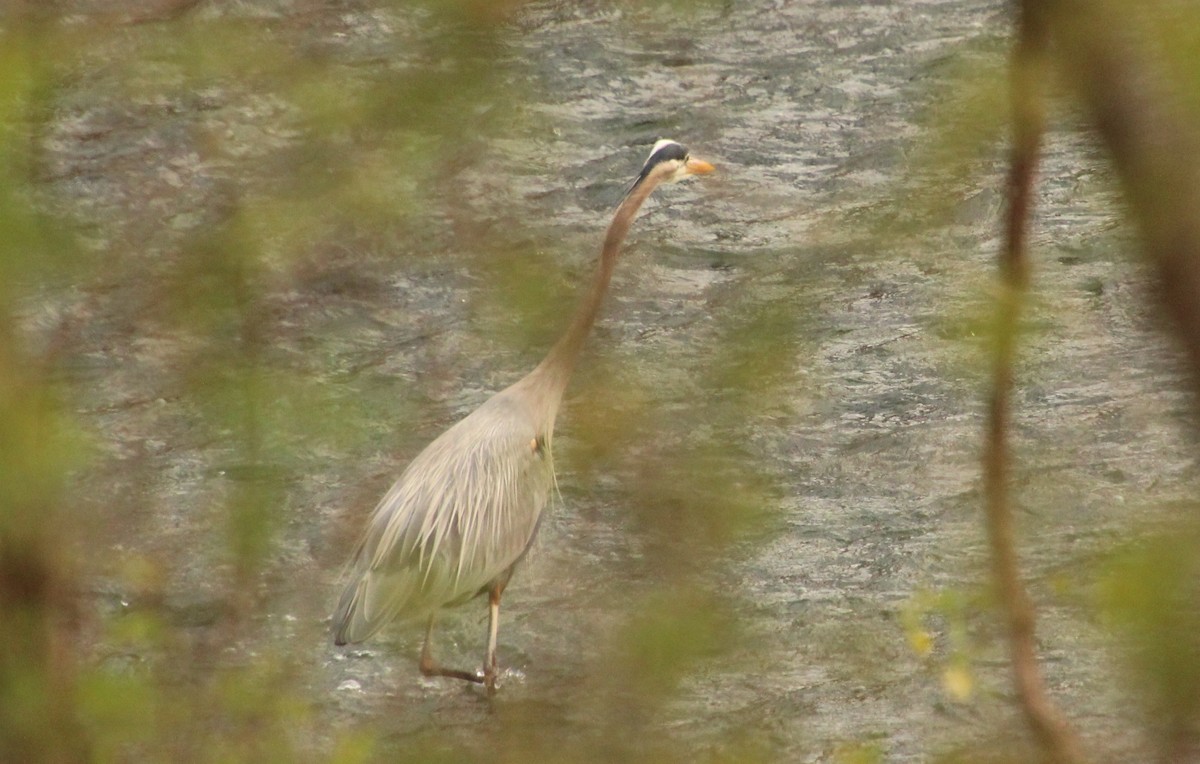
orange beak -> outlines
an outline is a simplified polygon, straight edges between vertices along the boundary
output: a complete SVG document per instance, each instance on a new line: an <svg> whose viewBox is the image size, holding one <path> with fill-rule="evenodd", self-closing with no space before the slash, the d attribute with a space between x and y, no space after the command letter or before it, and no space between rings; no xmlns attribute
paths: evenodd
<svg viewBox="0 0 1200 764"><path fill-rule="evenodd" d="M691 174L696 174L700 175L714 172L716 168L711 164L703 160L692 158L688 158L686 165L687 171Z"/></svg>

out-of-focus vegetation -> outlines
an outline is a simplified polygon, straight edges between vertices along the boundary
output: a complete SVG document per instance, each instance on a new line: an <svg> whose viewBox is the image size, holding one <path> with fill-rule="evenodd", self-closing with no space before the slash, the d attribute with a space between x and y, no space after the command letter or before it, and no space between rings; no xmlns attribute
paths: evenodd
<svg viewBox="0 0 1200 764"><path fill-rule="evenodd" d="M377 317L379 351L353 356L319 339L299 347L289 331L303 311L325 315L333 337L340 316L364 310L355 297L378 287L360 273L395 257L419 258L452 246L476 256L475 274L496 286L474 309L511 348L547 347L576 298L559 265L511 220L475 221L471 193L509 193L472 151L533 118L521 112L521 77L499 52L508 8L502 3L438 2L411 4L392 19L407 44L384 65L363 67L360 53L374 41L358 38L354 61L304 35L304 24L346 24L325 39L367 34L320 3L262 4L259 13L200 3L13 5L0 26L0 174L0 309L4 316L0 370L0 759L7 761L360 761L381 751L370 720L331 730L307 699L314 650L327 650L325 589L314 579L307 599L283 615L272 583L298 575L288 566L296 544L317 546L326 574L337 569L363 514L306 523L328 538L311 538L293 516L316 511L296 497L320 495L306 479L331 451L373 453L401 422L417 418L421 385L412 385L411 400L353 382L410 341L396 325L421 333L420 315ZM636 524L660 559L645 571L658 582L637 595L609 634L593 634L596 668L573 705L598 719L594 738L565 740L535 726L541 712L517 707L483 749L496 760L591 760L645 753L654 717L695 663L719 654L737 639L732 607L705 564L753 529L774 493L766 477L733 470L731 460L700 438L641 456ZM403 759L422 762L475 756L436 739L414 739L399 747ZM633 422L648 416L638 380L626 378L612 403ZM576 446L579 457L618 450L603 427L589 433L585 413ZM424 385L464 386L477 370L439 369L435 360ZM721 366L731 386L765 377L752 358ZM703 476L690 487L671 477L688 464L703 465ZM114 468L128 473L116 486L95 476ZM119 420L139 430L131 439L107 429ZM97 334L108 353L86 355ZM646 432L648 420L621 435Z"/></svg>
<svg viewBox="0 0 1200 764"><path fill-rule="evenodd" d="M934 178L924 183L922 198L934 200L930 210L945 209L946 190L969 183L974 158L993 149L992 128L1007 123L1010 141L1027 140L1028 153L1013 149L1009 161L1036 168L1044 136L1041 122L1048 98L1056 123L1069 118L1081 129L1092 130L1113 159L1133 224L1140 228L1146 261L1159 275L1156 312L1174 320L1175 336L1190 355L1192 387L1200 382L1197 348L1200 326L1194 307L1200 297L1200 239L1195 224L1195 201L1200 198L1200 166L1193 160L1200 136L1195 105L1200 82L1195 41L1200 17L1194 6L1172 2L1141 4L1123 3L1014 3L1022 35L1011 59L1015 121L985 95L997 89L976 81L934 120L946 120L949 139L935 144L948 157L915 166ZM1190 637L1200 605L1195 588L1196 537L1191 509L1163 508L1170 531L1149 533L1060 574L1053 585L1035 581L1040 597L1073 589L1090 617L1099 617L1111 630L1112 645L1127 669L1125 690L1141 700L1150 748L1143 755L1163 761L1192 760L1199 749L1195 640ZM1030 270L1036 285L1039 247L1023 245L1021 233L1010 227L1004 246L1017 237L1016 252L1001 253L991 311L1002 320L979 331L989 355L1002 356L993 389L1005 420L1014 405L1002 377L1013 375L1011 350L1019 356L1023 345L1054 340L1052 332L1021 336L1022 326L1010 322L1029 303L1026 285ZM942 662L949 696L970 697L970 644L961 627L961 591L915 594L901 617L915 653L929 655L932 641L925 627L928 616L941 613L947 620L951 646ZM1030 696L1029 682L1040 686L1040 668L1027 662L1013 673L1018 697L1050 760L1079 761L1105 753L1076 744L1072 725L1053 708ZM1036 608L1023 603L1019 573L996 562L990 595L1009 621L1004 628L1012 645L1032 635ZM1005 435L992 432L984 467L1000 466L1001 483L1016 482L1007 461ZM1029 189L1036 200L1037 186L1013 170L1007 202ZM1036 213L1018 211L1015 224L1037 236ZM991 526L993 561L1012 540ZM987 499L1009 504L1006 485L987 485ZM1036 458L1030 449L1013 448L1015 461ZM970 84L979 74L963 77Z"/></svg>
<svg viewBox="0 0 1200 764"><path fill-rule="evenodd" d="M499 4L428 3L412 13L427 29L394 65L365 75L337 61L337 50L299 50L288 28L305 14L259 18L214 12L175 16L185 5L67 3L11 5L0 22L0 268L0 312L4 314L0 370L0 759L7 761L165 761L362 760L371 749L360 732L318 728L299 690L300 660L271 630L271 579L279 577L281 532L288 524L288 486L301 477L310 453L376 438L366 423L384 416L377 401L331 396L308 372L332 363L328 349L313 346L311 358L293 358L277 344L287 315L286 286L316 270L331 291L352 291L322 259L381 228L417 241L434 236L443 219L431 202L463 148L508 119L512 83L491 64ZM213 443L220 462L197 475L196 492L164 517L153 451L185 450ZM144 410L136 419L158 440L135 454L72 416L82 409L94 425L107 411ZM89 495L89 475L116 464L128 467L131 482L116 495ZM80 336L106 334L114 354L109 360L80 357ZM133 376L112 389L91 386L90 362ZM55 166L55 158L89 140L102 148ZM159 525L172 514L182 531L176 540ZM128 144L112 146L111 131L128 134Z"/></svg>
<svg viewBox="0 0 1200 764"><path fill-rule="evenodd" d="M364 66L361 52L379 43L317 0L260 4L260 12L231 13L214 4L13 4L0 19L0 476L0 761L476 760L525 761L692 760L657 726L696 666L728 658L754 638L740 629L741 603L721 562L769 532L772 508L785 498L773 475L746 468L751 428L770 424L803 349L804 328L785 300L767 301L720 324L721 350L697 368L693 387L708 412L704 428L686 429L673 408L655 409L647 380L596 360L573 388L567 454L580 477L630 476L620 490L635 587L600 633L588 632L584 674L556 707L497 702L486 735L383 737L367 713L334 730L328 720L343 717L312 700L313 655L324 648L325 591L317 574L337 570L362 517L337 508L321 521L296 522L327 494L318 470L332 452L358 454L380 478L359 496L335 495L338 505L368 506L394 465L369 462L382 450L411 453L445 424L422 406L430 392L500 385L490 358L524 369L555 336L585 274L565 266L532 224L477 215L481 196L509 194L471 149L522 131L552 131L522 107L522 72L502 50L510 4L442 1L411 4L394 19L406 47L379 46L387 64ZM1130 541L1063 585L1078 608L1110 631L1123 672L1165 760L1196 745L1196 530L1190 520ZM931 110L932 150L913 159L923 174L869 226L885 242L954 222L940 214L1001 141L1005 98L994 50L963 57L962 87ZM458 356L481 358L473 368L452 367L418 341L439 331L412 314L363 315L378 272L394 257L431 270L450 246L475 258L472 275L493 287L461 315L493 328ZM988 640L989 592L967 586L916 591L895 622L895 639L933 667L950 701L966 703L979 690L971 663ZM1153 5L1136 22L1183 113L1193 115L1200 85L1194 39L1200 20L1189 7ZM402 388L380 385L363 374L408 349L427 354L424 379ZM275 591L305 554L321 563L306 601L275 607ZM772 761L771 746L760 737L706 750L710 761ZM990 323L958 316L942 338L988 348ZM362 35L353 59L300 33L306 24L344 24L322 39ZM850 741L828 754L836 762L882 761L879 744ZM348 318L376 328L352 354L332 339ZM588 717L590 736L561 737L555 720ZM93 478L117 468L128 476L118 484ZM1022 335L1023 341L1053 341L1049 330ZM294 332L303 317L325 331ZM1073 91L1067 81L1055 91L1066 105Z"/></svg>

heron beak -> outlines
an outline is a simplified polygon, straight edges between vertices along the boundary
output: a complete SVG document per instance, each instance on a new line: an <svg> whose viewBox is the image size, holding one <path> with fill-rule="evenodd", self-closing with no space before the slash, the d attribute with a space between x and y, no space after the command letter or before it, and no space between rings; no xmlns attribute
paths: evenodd
<svg viewBox="0 0 1200 764"><path fill-rule="evenodd" d="M711 164L703 160L692 158L688 158L686 165L687 173L700 175L714 172L716 168Z"/></svg>

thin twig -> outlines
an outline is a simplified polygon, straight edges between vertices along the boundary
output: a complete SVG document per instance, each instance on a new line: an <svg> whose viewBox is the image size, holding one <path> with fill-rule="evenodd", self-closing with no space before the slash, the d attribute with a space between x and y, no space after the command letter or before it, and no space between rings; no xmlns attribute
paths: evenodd
<svg viewBox="0 0 1200 764"><path fill-rule="evenodd" d="M1005 239L999 262L1002 281L984 463L986 495L986 516L994 579L1005 618L1014 681L1020 705L1042 748L1057 762L1085 762L1077 735L1049 697L1037 659L1035 639L1035 609L1021 581L1015 545L1012 508L1008 490L1009 454L1007 442L1014 359L1020 311L1028 283L1028 267L1025 249L1034 178L1044 126L1044 109L1040 90L1045 69L1047 28L1037 0L1023 0L1018 7L1018 36L1011 63L1011 86L1013 133Z"/></svg>

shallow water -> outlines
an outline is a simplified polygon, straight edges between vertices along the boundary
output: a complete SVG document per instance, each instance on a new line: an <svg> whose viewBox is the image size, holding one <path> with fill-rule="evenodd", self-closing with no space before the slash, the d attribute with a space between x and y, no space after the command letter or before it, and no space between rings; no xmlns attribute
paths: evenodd
<svg viewBox="0 0 1200 764"><path fill-rule="evenodd" d="M873 223L922 188L911 169L931 142L926 109L950 98L957 64L1002 59L1008 22L1002 3L959 0L861 5L759 1L694 7L543 3L524 9L502 35L499 67L519 88L521 103L477 103L489 130L467 147L454 175L430 191L440 216L415 226L417 240L370 228L323 250L269 296L269 358L313 378L358 435L315 438L300 421L281 426L281 456L246 472L236 449L201 425L175 375L188 346L168 328L153 282L221 209L229 181L253 189L271 185L273 164L302 134L279 93L238 101L221 89L173 103L101 102L95 96L115 74L100 70L63 95L49 143L48 195L85 221L92 252L144 261L146 283L98 278L29 312L35 337L74 311L83 325L71 363L79 417L101 444L93 501L128 506L125 529L105 539L122 555L152 551L173 559L166 594L185 627L207 629L214 592L213 507L238 484L268 482L283 502L262 594L271 646L235 642L232 651L285 650L295 656L320 729L368 723L381 732L385 751L435 744L467 756L488 752L487 736L515 728L530 737L592 740L597 751L629 756L631 742L609 740L621 693L604 684L602 660L635 604L651 597L675 560L735 625L727 647L697 657L666 700L626 727L670 750L800 761L830 760L853 744L870 743L889 761L921 760L969 741L1023 739L992 623L972 609L973 698L959 703L942 689L940 661L919 658L907 644L900 614L918 591L981 590L986 563L978 487L983 395L979 322L995 255L1002 167L998 150L978 157L974 174L945 190L954 207L950 223L913 237L871 235ZM1039 634L1052 690L1089 734L1122 750L1136 735L1113 693L1107 644L1074 601L1048 584L1064 571L1086 590L1082 562L1162 504L1186 499L1196 488L1179 373L1150 315L1148 291L1097 148L1064 125L1047 143L1035 239L1035 301L1023 355L1017 419L1024 558L1043 610ZM719 175L659 191L641 215L563 412L556 441L560 493L530 557L506 593L500 658L511 669L493 703L451 682L422 681L414 670L419 633L402 629L353 650L334 649L325 634L342 564L363 518L407 460L440 430L532 367L558 331L596 252L608 215L649 144L666 134L719 165ZM419 64L411 42L426 30L419 12L362 3L244 4L226 12L369 77ZM712 479L724 485L750 475L746 495L771 497L749 530L681 551L653 513L673 499L643 495L648 473L667 487L697 480L672 451L712 453ZM443 619L438 648L448 662L472 663L482 649L484 607L473 605ZM197 149L201 129L225 136L224 156ZM497 252L532 260L512 274ZM719 371L736 366L737 391ZM144 76L171 77L168 62Z"/></svg>

